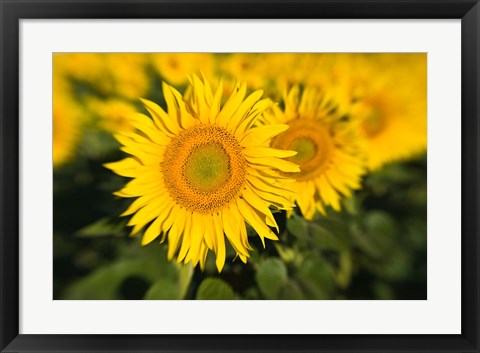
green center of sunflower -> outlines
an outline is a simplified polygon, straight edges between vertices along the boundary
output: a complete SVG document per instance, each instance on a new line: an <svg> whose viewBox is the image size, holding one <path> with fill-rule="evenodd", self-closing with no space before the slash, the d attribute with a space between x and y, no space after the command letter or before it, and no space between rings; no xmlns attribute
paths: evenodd
<svg viewBox="0 0 480 353"><path fill-rule="evenodd" d="M313 140L309 138L305 137L300 137L292 142L291 147L293 150L297 152L297 155L291 157L291 161L297 164L302 164L307 162L315 157L316 151L316 146Z"/></svg>
<svg viewBox="0 0 480 353"><path fill-rule="evenodd" d="M272 146L277 148L296 151L297 155L293 156L288 159L300 166L301 172L289 176L301 181L310 180L322 174L329 165L334 147L332 137L332 133L319 120L311 119L294 119L288 121L289 129L285 132L275 137L272 141Z"/></svg>
<svg viewBox="0 0 480 353"><path fill-rule="evenodd" d="M385 126L385 119L383 119L382 114L377 110L372 107L371 107L364 121L363 122L362 127L364 131L367 136L372 137L377 135L382 131Z"/></svg>
<svg viewBox="0 0 480 353"><path fill-rule="evenodd" d="M213 142L199 146L191 153L186 162L184 168L184 175L191 187L202 193L206 193L214 191L223 186L230 177L229 158L226 152L220 144Z"/></svg>

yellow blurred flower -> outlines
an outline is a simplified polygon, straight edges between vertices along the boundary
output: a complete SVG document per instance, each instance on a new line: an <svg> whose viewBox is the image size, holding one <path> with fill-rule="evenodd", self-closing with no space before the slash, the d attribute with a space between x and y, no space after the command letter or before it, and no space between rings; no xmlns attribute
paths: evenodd
<svg viewBox="0 0 480 353"><path fill-rule="evenodd" d="M368 165L371 170L377 169L386 163L404 160L425 152L427 145L427 121L426 54L389 54L378 59L376 75L371 76L369 81L365 80L362 86L358 85L352 112L352 116L359 121L359 132L365 139L368 158Z"/></svg>
<svg viewBox="0 0 480 353"><path fill-rule="evenodd" d="M227 80L226 84L229 84L233 87L237 81L246 82L248 86L257 89L263 87L265 82L267 79L268 72L265 70L266 64L265 56L261 54L237 53L226 55L220 58L220 64L221 76Z"/></svg>
<svg viewBox="0 0 480 353"><path fill-rule="evenodd" d="M307 85L310 81L312 86L319 86L318 82L312 82L312 76L320 67L322 60L321 54L298 53L294 54L290 53L286 54L273 54L273 59L269 65L269 70L272 81L278 93L282 94L289 88L299 84Z"/></svg>
<svg viewBox="0 0 480 353"><path fill-rule="evenodd" d="M54 71L57 75L61 75L68 79L73 79L77 81L85 82L93 86L103 93L111 91L113 88L113 82L106 75L108 68L105 63L104 56L106 54L98 53L53 53L53 59Z"/></svg>
<svg viewBox="0 0 480 353"><path fill-rule="evenodd" d="M99 127L112 133L133 131L134 128L131 117L136 111L135 106L128 102L117 98L112 98L107 100L103 100L92 98L87 101L87 106L89 111L95 116L99 118Z"/></svg>
<svg viewBox="0 0 480 353"><path fill-rule="evenodd" d="M133 178L123 189L115 193L119 196L137 198L122 215L133 215L128 224L133 227L132 235L137 234L142 228L146 228L141 242L144 246L163 234L162 241L168 236L168 258L172 259L177 254L178 262L199 264L203 269L209 249L216 254L217 271L222 271L226 257L225 236L243 262L247 261L251 247L248 241L245 221L254 228L263 242L265 238L274 240L278 239L269 227L278 227L269 207L280 209L290 209L293 205L288 199L292 193L277 185L275 176L279 172L299 172L298 166L283 159L296 153L268 147L272 138L286 129L286 125L275 125L252 128L255 122L271 104L269 99L260 100L263 93L260 89L246 97L246 84L239 85L225 102L221 104L223 91L221 82L217 90L212 90L210 82L194 75L191 79L191 92L187 100L171 86L163 83L163 92L167 107L167 112L151 101L142 100L152 119L140 113L135 115L133 124L139 131L115 135L123 146L121 150L133 156L117 162L110 163L105 166L122 176Z"/></svg>
<svg viewBox="0 0 480 353"><path fill-rule="evenodd" d="M214 70L214 59L212 54L208 53L158 53L156 54L152 54L151 58L153 66L162 78L169 83L173 85L181 85L186 84L190 75L203 73L208 76L212 74Z"/></svg>
<svg viewBox="0 0 480 353"><path fill-rule="evenodd" d="M270 98L277 99L281 99L283 92L289 87L304 82L307 77L309 77L319 58L318 54L271 53L270 53L236 53L225 55L219 57L220 76L226 80L227 91L229 86L234 86L236 81L244 81L251 87L264 90Z"/></svg>
<svg viewBox="0 0 480 353"><path fill-rule="evenodd" d="M294 198L305 218L311 220L317 210L325 215L325 206L330 206L335 210L339 211L341 207L340 202L341 198L350 196L353 189L360 189L361 178L365 171L361 140L357 133L355 126L351 121L347 120L330 98L317 89L307 88L300 94L300 87L296 86L289 91L284 100L285 107L283 111L275 106L272 114L264 114L264 120L265 124L288 124L289 129L272 140L272 147L281 149L298 151L298 155L288 158L292 162L300 165L301 172L296 174L283 173L287 176L291 176L297 181L287 186L295 193Z"/></svg>
<svg viewBox="0 0 480 353"><path fill-rule="evenodd" d="M141 96L145 96L150 88L150 81L146 71L146 65L148 61L147 56L149 54L129 53L109 53L104 55L105 64L111 77L113 86L112 90L116 93L128 99L136 99Z"/></svg>
<svg viewBox="0 0 480 353"><path fill-rule="evenodd" d="M54 79L53 115L53 164L54 168L58 167L68 162L74 157L76 148L81 135L80 134L82 116L82 112L80 108L67 93L58 87L63 84L58 81L56 89L55 86L56 84Z"/></svg>

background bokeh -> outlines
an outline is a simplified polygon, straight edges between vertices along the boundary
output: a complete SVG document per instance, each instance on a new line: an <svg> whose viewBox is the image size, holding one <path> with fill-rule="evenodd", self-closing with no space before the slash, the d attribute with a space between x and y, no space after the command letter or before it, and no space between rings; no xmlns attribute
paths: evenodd
<svg viewBox="0 0 480 353"><path fill-rule="evenodd" d="M424 54L204 54L60 53L54 55L54 156L53 299L427 299L427 181L426 132L424 147L412 149L410 135L426 127L426 115L415 113L426 100L426 62ZM280 241L267 241L265 250L252 228L250 240L254 250L246 265L234 258L234 250L227 247L227 261L222 272L218 273L212 253L208 256L205 270L166 260L166 245L157 241L142 247L140 243L141 236L128 237L127 219L118 217L132 201L113 196L112 192L121 189L126 180L103 167L103 163L119 160L125 156L111 134L132 129L128 117L130 113L143 110L138 98L147 98L165 107L161 86L163 80L184 92L188 83L188 75L200 72L214 80L223 78L226 92L233 89L236 80L247 82L249 89L263 88L271 99L281 101L283 92L293 84L316 85L336 98L340 105L348 105L371 92L378 92L379 101L386 92L410 126L385 139L395 144L390 151L401 151L400 156L380 155L363 180L362 187L343 203L341 212L328 211L327 215L317 214L313 221L306 221L297 211L288 219L283 211L274 214L280 227ZM373 153L383 150L372 142Z"/></svg>

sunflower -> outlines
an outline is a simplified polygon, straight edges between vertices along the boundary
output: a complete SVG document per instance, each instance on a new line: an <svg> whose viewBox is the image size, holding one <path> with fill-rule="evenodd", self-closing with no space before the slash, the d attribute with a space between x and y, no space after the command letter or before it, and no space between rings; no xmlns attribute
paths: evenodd
<svg viewBox="0 0 480 353"><path fill-rule="evenodd" d="M107 94L114 89L112 79L108 77L109 67L107 67L105 60L105 54L95 53L53 53L53 63L54 69L57 75L62 75L66 78L72 79L87 84L103 94Z"/></svg>
<svg viewBox="0 0 480 353"><path fill-rule="evenodd" d="M269 207L286 211L294 206L289 200L291 193L277 184L275 177L279 171L292 173L299 171L298 166L284 159L293 156L297 152L280 150L269 147L271 138L289 128L285 125L251 127L260 115L272 105L269 99L260 100L263 93L260 89L246 97L246 84L239 85L222 106L222 83L214 91L208 80L192 75L187 99L171 86L163 82L163 92L167 106L167 112L151 101L141 100L152 119L142 114L135 114L131 120L138 131L116 135L124 151L132 156L118 162L108 163L106 167L123 176L133 178L124 188L114 194L118 196L137 198L122 215L133 215L127 224L133 227L131 235L135 235L145 227L141 245L149 244L162 233L161 243L168 237L168 258L172 259L177 254L177 262L199 264L203 269L209 249L216 253L216 265L219 272L223 269L226 255L225 235L242 262L246 262L251 248L248 241L245 221L255 229L265 246L265 239L278 240L277 235L268 227L278 227Z"/></svg>
<svg viewBox="0 0 480 353"><path fill-rule="evenodd" d="M213 55L209 53L159 53L151 55L151 59L153 67L166 82L178 86L188 83L188 76L192 73L198 73L202 72L206 74L211 74L213 71L214 62Z"/></svg>
<svg viewBox="0 0 480 353"><path fill-rule="evenodd" d="M272 139L271 146L277 149L293 150L299 153L287 159L300 166L301 172L296 174L283 173L284 176L293 177L296 181L288 186L294 193L294 198L305 218L311 220L317 209L322 215L326 213L325 206L330 206L338 212L341 208L340 203L342 196L347 197L351 195L352 190L360 188L361 178L365 171L361 139L357 134L355 126L338 108L330 98L317 89L310 87L305 89L301 95L299 86L294 86L286 95L284 99L285 107L283 111L275 106L272 113L264 114L263 123L267 124L288 124L289 130L282 133Z"/></svg>
<svg viewBox="0 0 480 353"><path fill-rule="evenodd" d="M53 84L53 125L53 166L56 168L70 161L73 156L80 137L81 120L82 116L81 110L74 100L71 96L67 82L61 77L55 76Z"/></svg>
<svg viewBox="0 0 480 353"><path fill-rule="evenodd" d="M262 87L263 90L268 79L269 73L267 69L268 65L265 55L261 54L245 53L236 53L227 55L220 61L220 68L222 73L229 78L226 85L230 84L233 88L237 79L244 82L246 82L249 87L258 88Z"/></svg>
<svg viewBox="0 0 480 353"><path fill-rule="evenodd" d="M94 114L94 116L99 118L99 127L112 133L123 131L132 131L134 129L129 118L136 110L135 106L124 100L116 98L111 98L106 100L102 100L94 98L89 98L86 103L88 110Z"/></svg>
<svg viewBox="0 0 480 353"><path fill-rule="evenodd" d="M134 99L145 94L149 91L150 87L149 77L148 76L145 69L148 61L146 54L134 53L110 53L102 55L105 62L106 70L112 83L112 92L116 93L128 99Z"/></svg>
<svg viewBox="0 0 480 353"><path fill-rule="evenodd" d="M365 144L368 155L368 168L375 171L387 163L405 160L425 152L427 145L427 117L426 56L422 54L392 54L377 58L373 63L377 69L375 78L364 84L360 90L357 86L357 92L351 115L359 121L359 132L365 139Z"/></svg>

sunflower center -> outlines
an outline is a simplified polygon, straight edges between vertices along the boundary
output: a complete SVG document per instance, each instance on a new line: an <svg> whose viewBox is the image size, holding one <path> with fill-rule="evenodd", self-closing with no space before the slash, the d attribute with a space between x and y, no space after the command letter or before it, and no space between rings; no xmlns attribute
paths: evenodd
<svg viewBox="0 0 480 353"><path fill-rule="evenodd" d="M211 125L198 125L182 132L172 139L165 151L164 158L161 168L166 188L175 202L189 211L206 214L216 212L227 206L238 197L245 183L246 167L246 161L240 145L233 134L220 127Z"/></svg>
<svg viewBox="0 0 480 353"><path fill-rule="evenodd" d="M296 151L297 155L293 156L291 159L294 163L303 164L309 161L315 157L316 151L316 146L315 141L307 137L301 137L292 142L291 146L292 150Z"/></svg>
<svg viewBox="0 0 480 353"><path fill-rule="evenodd" d="M216 190L223 185L230 178L230 173L229 156L219 143L213 142L198 147L193 151L187 159L184 169L185 177L190 185L199 192L206 193Z"/></svg>
<svg viewBox="0 0 480 353"><path fill-rule="evenodd" d="M373 137L377 135L385 128L386 122L382 115L378 110L373 107L370 107L362 124L362 127L365 133L369 137Z"/></svg>
<svg viewBox="0 0 480 353"><path fill-rule="evenodd" d="M331 135L327 128L319 121L311 119L296 119L288 122L290 127L287 131L277 136L272 143L272 147L289 150L295 150L298 154L288 159L300 166L301 172L298 173L288 175L298 180L310 180L323 173L328 166L333 148L333 143Z"/></svg>

